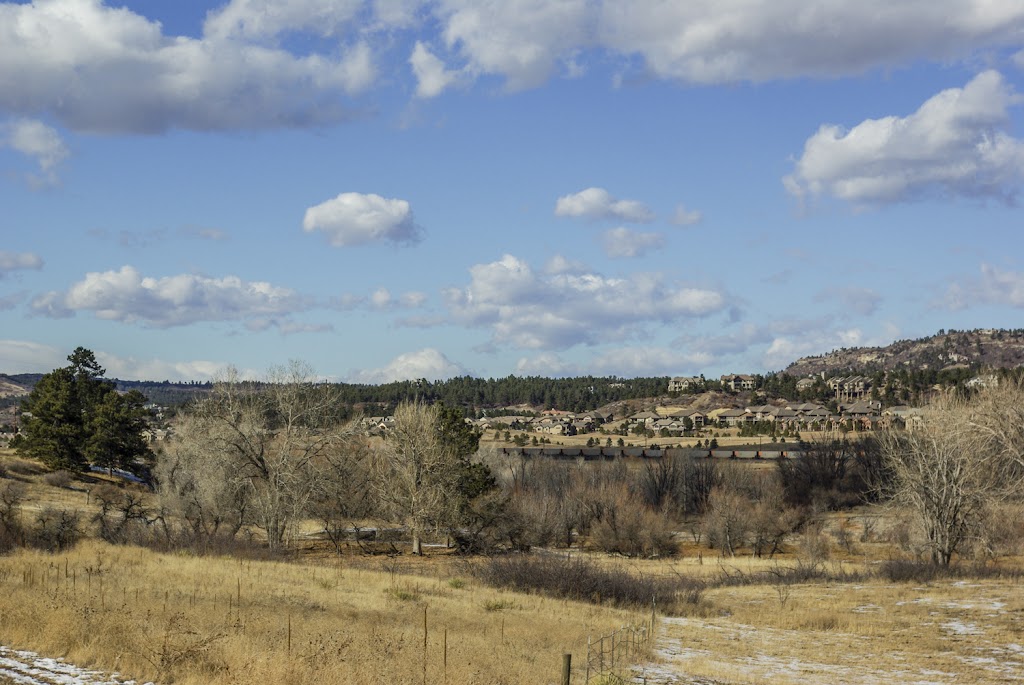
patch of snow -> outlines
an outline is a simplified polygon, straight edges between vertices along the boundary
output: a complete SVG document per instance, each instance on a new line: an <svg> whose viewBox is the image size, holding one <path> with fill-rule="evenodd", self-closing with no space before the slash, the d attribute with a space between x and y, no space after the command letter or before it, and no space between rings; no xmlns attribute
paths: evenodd
<svg viewBox="0 0 1024 685"><path fill-rule="evenodd" d="M14 650L0 645L0 674L21 685L135 685L136 681L122 679L118 673L109 674L82 668L66 662L62 659L47 658L30 651Z"/></svg>
<svg viewBox="0 0 1024 685"><path fill-rule="evenodd" d="M965 623L956 620L941 624L941 627L951 634L958 635L981 635L983 632L977 625L969 623Z"/></svg>

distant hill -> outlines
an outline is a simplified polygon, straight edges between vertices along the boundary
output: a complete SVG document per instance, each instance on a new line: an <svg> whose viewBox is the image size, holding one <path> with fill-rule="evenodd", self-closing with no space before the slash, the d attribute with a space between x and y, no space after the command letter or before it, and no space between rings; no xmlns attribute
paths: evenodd
<svg viewBox="0 0 1024 685"><path fill-rule="evenodd" d="M959 367L1000 369L1024 366L1024 329L978 329L970 331L941 330L936 335L913 340L901 340L883 347L866 347L844 348L821 355L801 358L788 366L784 372L796 376L816 375L822 373L827 376L845 372L868 374L878 371L889 371L901 368L938 370Z"/></svg>
<svg viewBox="0 0 1024 685"><path fill-rule="evenodd" d="M209 392L211 383L178 383L146 381L130 381L111 379L122 392L133 389L139 390L153 403L169 406L181 405ZM42 378L43 374L0 374L0 407L16 404L31 392L37 382Z"/></svg>
<svg viewBox="0 0 1024 685"><path fill-rule="evenodd" d="M0 398L19 397L28 394L43 374L19 374L9 375L0 373Z"/></svg>

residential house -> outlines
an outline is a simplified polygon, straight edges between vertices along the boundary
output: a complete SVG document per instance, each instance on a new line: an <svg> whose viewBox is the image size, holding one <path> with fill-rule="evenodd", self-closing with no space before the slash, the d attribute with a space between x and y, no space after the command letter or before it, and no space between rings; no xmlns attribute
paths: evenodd
<svg viewBox="0 0 1024 685"><path fill-rule="evenodd" d="M692 376L690 377L674 377L670 379L668 386L668 392L684 392L691 388L698 388L703 385L704 379L698 376Z"/></svg>
<svg viewBox="0 0 1024 685"><path fill-rule="evenodd" d="M751 390L755 389L756 383L755 377L751 375L741 374L729 374L721 376L720 380L723 386L728 388L733 391L746 390Z"/></svg>

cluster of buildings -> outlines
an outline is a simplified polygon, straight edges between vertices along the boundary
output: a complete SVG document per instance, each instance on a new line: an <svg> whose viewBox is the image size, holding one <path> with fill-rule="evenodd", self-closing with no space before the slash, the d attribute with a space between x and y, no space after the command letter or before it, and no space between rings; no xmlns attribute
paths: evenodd
<svg viewBox="0 0 1024 685"><path fill-rule="evenodd" d="M898 420L905 422L917 414L917 410L903 406L891 407L883 410L878 402L863 400L856 402L837 405L837 412L817 403L789 403L774 405L755 405L743 407L721 407L704 412L695 410L683 410L662 414L655 411L645 411L626 418L630 424L642 424L646 429L660 432L665 429L670 434L680 434L684 431L706 427L735 428L747 424L768 423L774 425L777 431L820 430L824 431L845 429L860 430L873 430L890 426Z"/></svg>
<svg viewBox="0 0 1024 685"><path fill-rule="evenodd" d="M778 432L790 431L871 430L888 427L897 421L909 421L919 410L903 406L882 409L879 401L861 400L856 402L839 404L836 412L818 403L792 403L756 405L741 407L727 406L704 411L695 409L649 410L618 418L617 428L624 424L628 431L640 426L655 433L679 436L707 428L731 429L750 424L772 424ZM508 416L486 417L469 421L483 430L493 430L541 434L555 436L595 433L603 426L617 419L613 415L595 411L580 414L549 409L538 416ZM364 417L363 424L372 433L384 433L393 425L393 417Z"/></svg>

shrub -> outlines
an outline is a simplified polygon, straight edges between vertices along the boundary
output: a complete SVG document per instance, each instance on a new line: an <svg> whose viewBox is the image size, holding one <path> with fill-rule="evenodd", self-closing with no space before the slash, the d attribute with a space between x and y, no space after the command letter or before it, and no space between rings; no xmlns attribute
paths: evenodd
<svg viewBox="0 0 1024 685"><path fill-rule="evenodd" d="M80 512L50 507L46 507L38 513L35 526L31 533L31 544L47 551L54 552L61 551L73 547L81 537L80 520Z"/></svg>
<svg viewBox="0 0 1024 685"><path fill-rule="evenodd" d="M30 476L37 475L43 472L43 466L37 463L20 459L12 459L7 462L7 471L12 474L24 476Z"/></svg>
<svg viewBox="0 0 1024 685"><path fill-rule="evenodd" d="M552 556L512 555L492 559L478 568L478 577L488 585L524 592L537 592L551 597L598 603L608 602L621 607L650 607L652 599L661 611L676 612L685 604L698 604L702 596L704 585L700 581L684 578L658 578L638 576L622 570L602 568L582 558L567 556Z"/></svg>
<svg viewBox="0 0 1024 685"><path fill-rule="evenodd" d="M70 487L72 481L72 477L71 473L65 470L58 470L46 474L43 478L44 483L52 487L67 489Z"/></svg>

